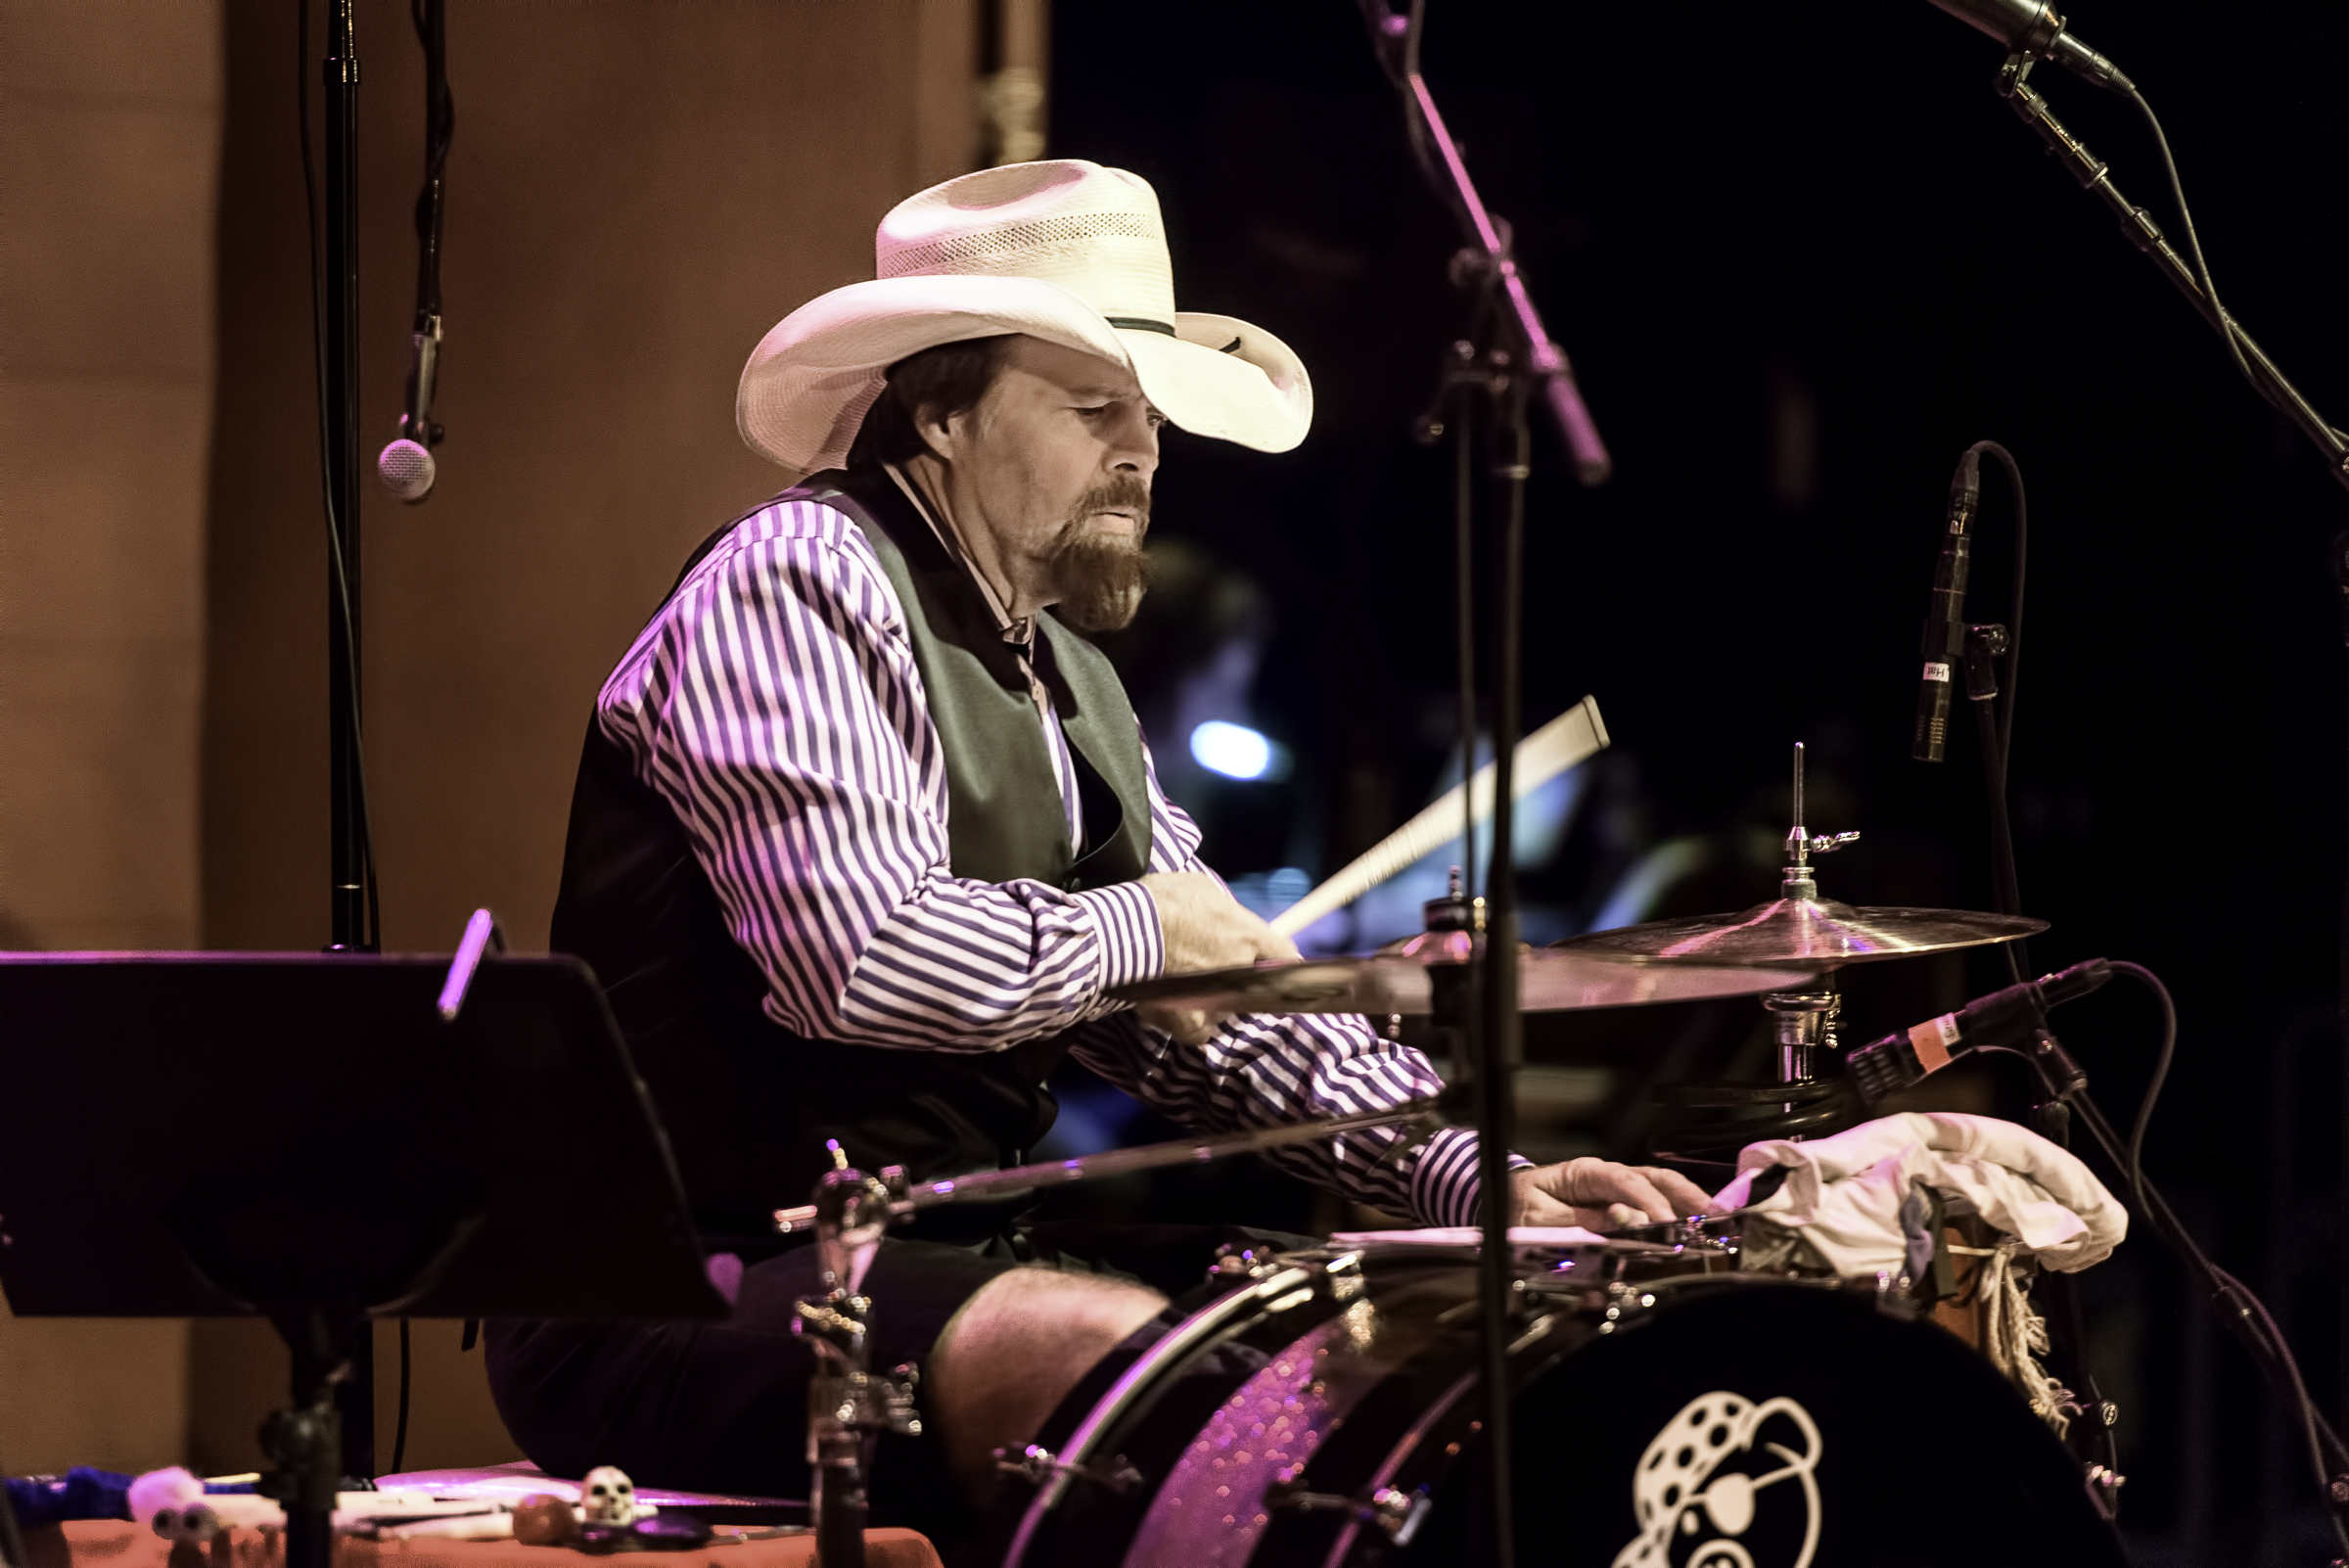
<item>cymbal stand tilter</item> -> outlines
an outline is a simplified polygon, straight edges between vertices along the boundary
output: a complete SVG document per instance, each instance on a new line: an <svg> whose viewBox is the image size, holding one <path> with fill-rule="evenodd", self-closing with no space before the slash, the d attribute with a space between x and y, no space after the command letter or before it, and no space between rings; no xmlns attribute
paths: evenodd
<svg viewBox="0 0 2349 1568"><path fill-rule="evenodd" d="M1855 1105L1841 1079L1821 1077L1827 1055L1839 1047L1840 995L1831 962L1812 988L1764 993L1759 999L1773 1023L1773 1079L1767 1083L1723 1081L1657 1085L1650 1098L1675 1113L1661 1119L1655 1137L1657 1152L1682 1158L1716 1158L1756 1140L1799 1137L1833 1130L1850 1122ZM1812 837L1805 825L1805 748L1797 741L1793 750L1792 825L1784 843L1787 856L1778 902L1765 910L1802 914L1820 908L1812 856L1837 852L1860 839L1857 831Z"/></svg>

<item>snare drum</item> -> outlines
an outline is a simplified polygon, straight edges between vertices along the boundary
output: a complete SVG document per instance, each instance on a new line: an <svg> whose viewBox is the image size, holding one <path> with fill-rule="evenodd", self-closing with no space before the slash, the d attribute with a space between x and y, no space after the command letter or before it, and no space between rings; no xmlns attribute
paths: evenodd
<svg viewBox="0 0 2349 1568"><path fill-rule="evenodd" d="M1816 1564L2114 1564L2124 1561L2071 1456L1990 1365L1902 1303L1824 1282L1735 1273L1662 1248L1527 1249L1520 1265L1521 1328L1513 1345L1516 1560L1589 1568L1810 1568ZM1143 1352L1097 1401L1055 1414L998 1518L1007 1568L1087 1565L1467 1563L1478 1559L1476 1457L1481 1430L1474 1254L1462 1250L1403 1246L1283 1255L1256 1268Z"/></svg>

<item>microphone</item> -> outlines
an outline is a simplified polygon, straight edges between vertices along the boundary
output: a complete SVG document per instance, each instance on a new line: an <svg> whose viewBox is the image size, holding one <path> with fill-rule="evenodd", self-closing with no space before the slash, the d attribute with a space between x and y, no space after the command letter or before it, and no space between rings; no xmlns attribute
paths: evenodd
<svg viewBox="0 0 2349 1568"><path fill-rule="evenodd" d="M2102 88L2124 95L2135 92L2135 84L2107 59L2070 35L2063 21L2046 0L1932 0L1933 5L1999 41L2013 54L2053 61Z"/></svg>
<svg viewBox="0 0 2349 1568"><path fill-rule="evenodd" d="M380 451L377 467L382 483L403 502L418 503L430 493L437 479L437 462L430 448L441 438L442 430L429 420L437 378L437 359L441 336L440 317L432 313L412 336L411 365L407 383L406 408L399 424L400 437Z"/></svg>
<svg viewBox="0 0 2349 1568"><path fill-rule="evenodd" d="M2096 991L2112 977L2108 960L2094 958L2043 977L1986 994L1950 1013L1882 1038L1849 1053L1848 1067L1863 1098L1871 1105L1890 1094L1911 1086L1975 1048L2011 1042L2041 1028L2048 1009Z"/></svg>
<svg viewBox="0 0 2349 1568"><path fill-rule="evenodd" d="M1942 548L1936 568L1921 643L1923 660L1911 751L1912 760L1935 763L1944 761L1954 671L1962 659L1965 632L1964 604L1970 562L1971 525L1979 498L1979 452L1971 447L1962 456L1953 478Z"/></svg>

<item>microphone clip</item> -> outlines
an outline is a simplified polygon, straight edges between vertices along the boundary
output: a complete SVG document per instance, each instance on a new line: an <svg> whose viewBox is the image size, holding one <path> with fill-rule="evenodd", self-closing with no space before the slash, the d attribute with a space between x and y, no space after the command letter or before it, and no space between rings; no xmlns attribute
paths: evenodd
<svg viewBox="0 0 2349 1568"><path fill-rule="evenodd" d="M1997 661L2004 657L2010 646L2009 634L2004 623L1968 624L1965 628L1963 661L1968 699L1975 702L1994 701L2000 694Z"/></svg>
<svg viewBox="0 0 2349 1568"><path fill-rule="evenodd" d="M406 405L399 424L400 438L430 448L437 446L445 435L442 427L429 418L437 389L438 358L441 342L441 319L437 312L427 315L412 336Z"/></svg>

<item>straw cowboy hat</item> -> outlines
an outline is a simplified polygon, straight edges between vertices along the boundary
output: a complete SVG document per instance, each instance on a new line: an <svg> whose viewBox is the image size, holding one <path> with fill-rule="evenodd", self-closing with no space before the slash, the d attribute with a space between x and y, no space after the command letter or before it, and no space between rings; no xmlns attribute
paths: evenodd
<svg viewBox="0 0 2349 1568"><path fill-rule="evenodd" d="M1170 260L1155 192L1137 175L1076 159L1001 165L953 179L905 200L885 216L876 233L876 280L836 289L800 307L772 329L752 353L738 388L737 420L743 438L763 456L802 473L840 465L893 363L930 346L982 337L1024 333L1129 367L1152 402L1175 427L1264 451L1286 451L1301 442L1312 421L1311 382L1297 354L1269 333L1227 316L1174 310Z"/></svg>

